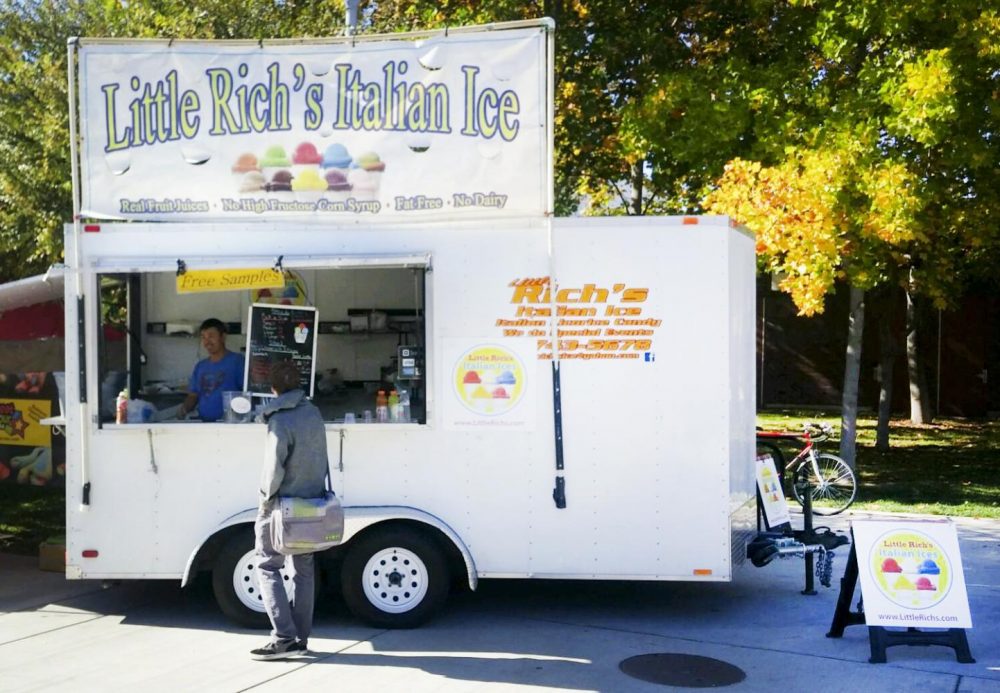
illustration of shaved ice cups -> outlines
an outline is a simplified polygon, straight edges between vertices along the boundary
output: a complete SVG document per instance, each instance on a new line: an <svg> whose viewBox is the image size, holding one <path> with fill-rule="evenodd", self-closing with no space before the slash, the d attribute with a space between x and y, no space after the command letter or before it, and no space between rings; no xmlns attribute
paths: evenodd
<svg viewBox="0 0 1000 693"><path fill-rule="evenodd" d="M915 586L916 590L926 592L936 592L937 588L932 579L926 576L920 576L915 582Z"/></svg>
<svg viewBox="0 0 1000 693"><path fill-rule="evenodd" d="M906 591L915 590L914 584L907 578L904 575L900 574L896 580L892 584L892 589L899 591L904 590Z"/></svg>
<svg viewBox="0 0 1000 693"><path fill-rule="evenodd" d="M498 385L506 386L509 389L513 387L517 382L515 377L512 372L508 370L504 370L496 377L495 382Z"/></svg>
<svg viewBox="0 0 1000 693"><path fill-rule="evenodd" d="M290 171L283 169L279 169L274 174L270 180L265 185L265 191L273 194L277 194L284 197L292 195L292 187L293 177Z"/></svg>
<svg viewBox="0 0 1000 693"><path fill-rule="evenodd" d="M491 394L493 399L498 400L509 399L509 395L507 391L504 387L497 387L493 389Z"/></svg>
<svg viewBox="0 0 1000 693"><path fill-rule="evenodd" d="M382 176L386 166L375 152L365 152L357 157L348 175L348 181L353 185L353 194L357 199L366 200L378 198Z"/></svg>
<svg viewBox="0 0 1000 693"><path fill-rule="evenodd" d="M324 176L327 187L327 192L326 197L331 200L339 202L345 202L351 195L352 187L343 171L336 169L332 169L325 172Z"/></svg>
<svg viewBox="0 0 1000 693"><path fill-rule="evenodd" d="M476 391L482 387L482 382L479 374L476 370L471 370L466 372L463 378L463 387L467 398L471 399Z"/></svg>
<svg viewBox="0 0 1000 693"><path fill-rule="evenodd" d="M261 172L256 170L252 170L243 174L238 187L239 193L258 193L264 191L266 180Z"/></svg>
<svg viewBox="0 0 1000 693"><path fill-rule="evenodd" d="M259 160L259 166L266 179L271 182L274 178L275 174L281 170L290 171L291 167L291 162L288 157L284 148L279 145L272 145L266 149L265 153Z"/></svg>
<svg viewBox="0 0 1000 693"><path fill-rule="evenodd" d="M334 143L327 146L324 152L320 166L324 171L337 170L346 174L352 163L352 158L345 146L339 143Z"/></svg>
<svg viewBox="0 0 1000 693"><path fill-rule="evenodd" d="M887 558L882 562L881 569L883 573L902 573L902 568L894 558Z"/></svg>
<svg viewBox="0 0 1000 693"><path fill-rule="evenodd" d="M481 384L477 384L469 396L472 403L477 409L484 410L490 409L490 405L492 404L493 396L487 388Z"/></svg>
<svg viewBox="0 0 1000 693"><path fill-rule="evenodd" d="M260 174L260 169L257 158L254 154L246 152L239 155L231 168L235 184L242 193L242 186L248 173L256 173Z"/></svg>
<svg viewBox="0 0 1000 693"><path fill-rule="evenodd" d="M923 561L919 566L917 572L922 575L939 575L941 571L937 563L933 560L928 558Z"/></svg>
<svg viewBox="0 0 1000 693"><path fill-rule="evenodd" d="M314 166L310 166L299 172L294 178L291 183L292 190L295 192L295 199L299 201L308 202L316 202L322 197L327 190L327 184L326 180L320 177L318 169Z"/></svg>
<svg viewBox="0 0 1000 693"><path fill-rule="evenodd" d="M319 167L322 162L323 158L317 150L314 144L307 142L302 142L296 146L292 154L292 173L297 176L307 169Z"/></svg>

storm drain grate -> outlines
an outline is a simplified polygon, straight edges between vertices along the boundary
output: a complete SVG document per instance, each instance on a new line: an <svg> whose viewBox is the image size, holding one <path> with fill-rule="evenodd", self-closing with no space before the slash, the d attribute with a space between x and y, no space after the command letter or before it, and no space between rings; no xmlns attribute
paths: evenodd
<svg viewBox="0 0 1000 693"><path fill-rule="evenodd" d="M745 672L738 667L717 659L695 655L672 653L657 653L634 656L622 661L619 666L620 670L631 677L652 683L693 688L707 688L728 686L743 681L746 677Z"/></svg>

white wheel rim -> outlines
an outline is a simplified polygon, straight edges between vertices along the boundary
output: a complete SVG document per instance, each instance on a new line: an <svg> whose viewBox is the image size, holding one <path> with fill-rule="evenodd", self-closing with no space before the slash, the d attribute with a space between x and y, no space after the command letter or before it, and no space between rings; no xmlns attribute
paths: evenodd
<svg viewBox="0 0 1000 693"><path fill-rule="evenodd" d="M255 550L250 550L241 557L234 567L233 576L233 588L238 600L247 608L256 612L264 613L265 611L256 568L258 560ZM280 569L286 592L292 601L294 588L292 580L294 573L291 568L291 562L287 560L285 566Z"/></svg>
<svg viewBox="0 0 1000 693"><path fill-rule="evenodd" d="M426 595L428 587L428 573L425 565L418 555L407 549L399 547L387 547L374 554L365 565L362 577L364 594L370 603L383 612L398 614L407 612L417 607Z"/></svg>

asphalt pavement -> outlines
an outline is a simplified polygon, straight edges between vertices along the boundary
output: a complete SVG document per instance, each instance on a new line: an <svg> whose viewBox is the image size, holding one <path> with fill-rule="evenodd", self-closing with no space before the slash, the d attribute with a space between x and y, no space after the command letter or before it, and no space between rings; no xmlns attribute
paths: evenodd
<svg viewBox="0 0 1000 693"><path fill-rule="evenodd" d="M349 615L335 598L324 601L318 612L308 658L274 662L251 661L248 651L266 642L267 632L233 628L215 606L207 580L182 590L175 581L127 581L109 585L94 581L65 581L60 574L38 571L35 558L0 555L0 690L9 693L28 691L153 691L334 690L341 692L384 690L424 692L551 690L582 691L656 691L684 689L640 680L621 672L620 662L641 655L670 653L710 658L737 668L745 677L726 691L891 691L933 693L1000 691L1000 522L956 519L973 623L967 637L976 664L959 664L952 650L941 646L900 646L889 648L887 664L870 664L868 632L864 625L849 626L842 638L827 638L847 557L846 548L835 559L833 586L804 597L802 559L777 560L761 569L745 564L731 583L655 583L568 581L484 580L476 592L452 595L444 611L434 621L414 631L370 628ZM822 520L835 529L847 530L847 517Z"/></svg>

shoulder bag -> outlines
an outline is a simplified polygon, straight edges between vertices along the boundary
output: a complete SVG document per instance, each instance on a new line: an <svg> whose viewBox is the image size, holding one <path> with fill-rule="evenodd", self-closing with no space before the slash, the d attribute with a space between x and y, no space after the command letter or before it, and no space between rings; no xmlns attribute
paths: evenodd
<svg viewBox="0 0 1000 693"><path fill-rule="evenodd" d="M272 545L277 552L284 555L295 555L322 551L340 544L343 538L344 526L344 513L340 502L332 490L329 472L327 468L325 495L317 498L277 497L270 518L270 529Z"/></svg>

